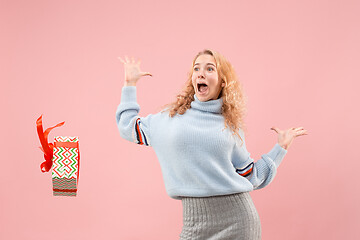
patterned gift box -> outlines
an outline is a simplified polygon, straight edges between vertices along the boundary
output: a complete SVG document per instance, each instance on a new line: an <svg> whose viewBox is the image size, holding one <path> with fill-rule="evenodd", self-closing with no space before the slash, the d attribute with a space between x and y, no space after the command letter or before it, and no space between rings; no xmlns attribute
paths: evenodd
<svg viewBox="0 0 360 240"><path fill-rule="evenodd" d="M79 176L79 163L80 159L79 152L79 146L78 137L66 137L58 136L54 138L53 159L52 172L53 194L55 196L76 196L77 192L77 188Z"/></svg>

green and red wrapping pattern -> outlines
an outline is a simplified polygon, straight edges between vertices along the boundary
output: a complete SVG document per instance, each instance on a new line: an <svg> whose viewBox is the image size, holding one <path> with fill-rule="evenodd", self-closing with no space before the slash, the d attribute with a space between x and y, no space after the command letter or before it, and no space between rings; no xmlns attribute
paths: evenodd
<svg viewBox="0 0 360 240"><path fill-rule="evenodd" d="M53 193L54 196L76 196L77 192L77 188L79 176L79 161L80 161L78 137L66 137L58 136L54 138L53 159L52 171Z"/></svg>

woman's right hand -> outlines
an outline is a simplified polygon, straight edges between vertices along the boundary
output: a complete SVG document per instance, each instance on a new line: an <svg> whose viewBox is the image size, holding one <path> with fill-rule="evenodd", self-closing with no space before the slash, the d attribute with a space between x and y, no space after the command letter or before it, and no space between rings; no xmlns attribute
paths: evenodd
<svg viewBox="0 0 360 240"><path fill-rule="evenodd" d="M148 72L142 72L140 69L140 65L141 61L139 59L136 63L135 60L132 56L131 61L130 61L126 55L125 58L125 62L122 58L118 57L123 64L124 64L125 74L125 86L135 86L138 80L143 76L152 76L152 74Z"/></svg>

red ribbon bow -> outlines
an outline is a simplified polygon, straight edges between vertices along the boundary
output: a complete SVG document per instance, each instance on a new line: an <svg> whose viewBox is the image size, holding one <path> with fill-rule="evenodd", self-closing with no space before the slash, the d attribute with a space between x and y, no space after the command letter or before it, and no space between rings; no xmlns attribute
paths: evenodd
<svg viewBox="0 0 360 240"><path fill-rule="evenodd" d="M48 172L51 168L52 167L53 149L54 145L52 143L48 143L48 136L51 130L54 128L62 126L66 122L62 122L52 127L46 129L45 132L43 131L42 120L42 114L37 120L36 122L37 126L37 131L42 147L38 147L43 151L45 160L40 166L42 172Z"/></svg>

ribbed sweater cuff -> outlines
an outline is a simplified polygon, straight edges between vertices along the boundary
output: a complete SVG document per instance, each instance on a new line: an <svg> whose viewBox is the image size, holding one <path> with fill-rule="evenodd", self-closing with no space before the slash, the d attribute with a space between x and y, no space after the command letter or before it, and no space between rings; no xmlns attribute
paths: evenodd
<svg viewBox="0 0 360 240"><path fill-rule="evenodd" d="M136 86L123 86L122 90L121 99L121 103L133 102L137 102L136 91Z"/></svg>
<svg viewBox="0 0 360 240"><path fill-rule="evenodd" d="M287 152L287 150L283 148L282 148L277 142L273 148L268 154L267 152L268 157L270 157L274 162L277 168L280 164Z"/></svg>

